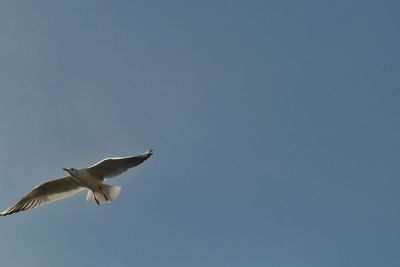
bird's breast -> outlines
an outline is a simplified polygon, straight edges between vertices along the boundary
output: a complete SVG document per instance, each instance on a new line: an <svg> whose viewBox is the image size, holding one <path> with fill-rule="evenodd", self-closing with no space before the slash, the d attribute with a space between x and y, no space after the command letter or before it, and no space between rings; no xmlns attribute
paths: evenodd
<svg viewBox="0 0 400 267"><path fill-rule="evenodd" d="M86 187L93 190L97 189L100 182L96 177L92 175L86 170L80 170L77 174L75 178L77 179Z"/></svg>

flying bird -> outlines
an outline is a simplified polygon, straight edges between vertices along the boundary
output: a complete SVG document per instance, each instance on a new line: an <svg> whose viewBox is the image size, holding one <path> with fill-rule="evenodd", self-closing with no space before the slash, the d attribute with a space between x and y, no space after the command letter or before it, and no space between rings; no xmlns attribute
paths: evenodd
<svg viewBox="0 0 400 267"><path fill-rule="evenodd" d="M117 157L104 159L90 167L78 169L72 168L63 168L68 174L67 176L45 182L37 186L18 201L0 213L0 216L4 216L38 207L44 204L63 199L71 196L83 190L88 189L87 197L87 201L100 205L100 203L109 202L116 198L119 194L121 190L121 186L113 186L103 183L108 178L114 177L142 163L153 154L153 150L148 150L142 154L130 157Z"/></svg>

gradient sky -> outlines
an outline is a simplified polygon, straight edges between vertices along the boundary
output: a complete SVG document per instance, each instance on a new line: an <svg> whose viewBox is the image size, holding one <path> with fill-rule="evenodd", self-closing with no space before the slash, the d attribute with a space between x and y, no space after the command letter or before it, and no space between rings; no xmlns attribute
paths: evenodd
<svg viewBox="0 0 400 267"><path fill-rule="evenodd" d="M64 175L63 167L85 167L107 156L125 156L138 154L152 147L155 155L142 165L108 182L123 187L120 196L114 202L99 207L86 202L84 192L62 201L0 219L0 257L2 266L108 266L233 267L238 266L307 267L399 266L400 228L399 134L400 128L400 68L399 1L274 1L7 1L0 4L0 204L4 209L41 182Z"/></svg>

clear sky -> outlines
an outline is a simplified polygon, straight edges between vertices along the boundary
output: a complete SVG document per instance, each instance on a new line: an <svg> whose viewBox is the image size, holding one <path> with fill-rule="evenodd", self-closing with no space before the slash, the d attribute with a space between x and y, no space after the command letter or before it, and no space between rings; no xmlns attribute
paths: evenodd
<svg viewBox="0 0 400 267"><path fill-rule="evenodd" d="M272 1L2 1L0 8L0 209L4 209L41 182L64 175L63 167L85 167L107 156L125 156L138 154L152 147L155 156L138 167L108 182L123 187L120 196L114 202L99 207L87 202L84 193L37 209L0 218L0 266L108 266L233 267L238 266L307 267L399 266L400 228L399 132L400 128L400 68L399 1Z"/></svg>

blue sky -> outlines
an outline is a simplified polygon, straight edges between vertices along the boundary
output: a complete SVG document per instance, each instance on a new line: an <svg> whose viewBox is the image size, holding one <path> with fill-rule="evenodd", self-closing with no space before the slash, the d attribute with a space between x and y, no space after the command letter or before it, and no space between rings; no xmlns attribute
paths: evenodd
<svg viewBox="0 0 400 267"><path fill-rule="evenodd" d="M114 202L98 207L87 202L83 193L62 201L0 219L0 254L3 266L230 266L308 267L313 266L399 266L400 219L399 168L399 119L400 109L399 56L400 38L398 32L400 3L394 1L349 1L64 1L9 1L0 3L0 205L5 208L42 181L64 175L63 167L84 167L108 156L129 156L154 148L155 155L142 165L108 182L123 187L120 196Z"/></svg>

